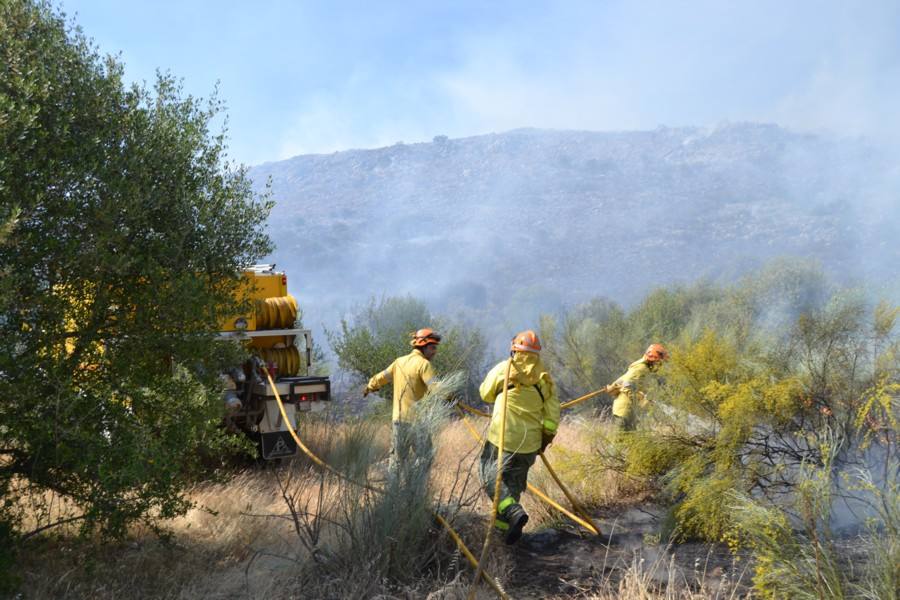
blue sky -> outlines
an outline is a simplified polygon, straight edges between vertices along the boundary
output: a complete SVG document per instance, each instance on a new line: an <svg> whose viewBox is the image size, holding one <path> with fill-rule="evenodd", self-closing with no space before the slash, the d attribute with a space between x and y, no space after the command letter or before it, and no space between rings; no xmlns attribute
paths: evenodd
<svg viewBox="0 0 900 600"><path fill-rule="evenodd" d="M428 140L439 134L459 137L523 127L604 130L642 129L747 120L774 122L796 129L900 139L900 2L889 0L863 2L677 1L509 2L247 2L194 0L143 2L68 0L60 4L104 53L120 53L130 79L152 81L157 67L183 79L186 92L209 97L217 81L228 111L231 157L250 165L300 154Z"/></svg>

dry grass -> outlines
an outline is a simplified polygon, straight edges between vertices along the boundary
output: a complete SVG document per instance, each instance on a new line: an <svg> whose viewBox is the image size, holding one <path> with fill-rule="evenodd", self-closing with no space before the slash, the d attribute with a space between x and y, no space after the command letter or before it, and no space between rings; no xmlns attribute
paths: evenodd
<svg viewBox="0 0 900 600"><path fill-rule="evenodd" d="M92 543L63 535L45 539L42 543L27 547L23 556L24 589L28 598L194 598L271 597L276 583L272 575L289 562L279 557L292 555L295 549L290 526L285 520L271 516L284 513L283 503L269 472L247 472L237 475L228 485L199 485L189 495L198 505L186 515L169 523L164 530L171 536L168 541L139 528L134 530L130 540L113 544Z"/></svg>
<svg viewBox="0 0 900 600"><path fill-rule="evenodd" d="M310 595L298 586L309 583L297 574L316 572L308 544L302 543L284 498L287 489L296 509L327 521L340 522L339 508L347 509L348 486L332 478L321 478L307 459L297 458L288 466L240 471L226 484L199 484L188 494L197 506L186 515L165 525L169 541L137 528L128 541L112 544L78 540L60 530L26 546L21 556L24 598L290 598ZM480 448L460 421L452 421L436 438L437 453L430 480L439 509L451 512L458 530L473 550L481 546L489 503L481 488L476 469ZM300 433L315 452L359 477L370 477L376 482L385 478L389 425L332 423L310 420ZM618 481L585 477L578 469L592 451L591 422L567 422L548 456L575 494L592 505L616 502ZM446 536L435 528L433 533L439 554L417 581L396 586L385 584L382 597L447 599L464 597L473 573ZM701 591L684 595L684 586L660 587L658 573L650 577L642 564L634 564L616 583L610 582L610 593L604 596L578 595L585 598L686 598L690 600L721 597ZM560 518L528 494L522 501L532 517L529 531L557 522ZM487 566L490 574L508 574L518 554L498 542ZM563 504L567 502L538 465L531 480ZM332 574L319 588L319 597L341 596L346 582ZM326 526L319 532L322 549L340 536L338 526ZM478 597L489 598L494 594L483 585ZM483 429L485 421L473 423ZM351 579L359 574L345 574Z"/></svg>

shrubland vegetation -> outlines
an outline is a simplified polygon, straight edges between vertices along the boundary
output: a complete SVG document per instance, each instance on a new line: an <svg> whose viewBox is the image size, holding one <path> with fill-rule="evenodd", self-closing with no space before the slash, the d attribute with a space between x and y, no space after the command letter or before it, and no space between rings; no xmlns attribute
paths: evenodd
<svg viewBox="0 0 900 600"><path fill-rule="evenodd" d="M732 286L697 285L653 292L630 313L596 300L559 318L545 318L543 329L558 373L574 389L588 389L611 380L606 364L627 364L648 341L666 340L674 356L663 372L665 384L650 392L656 401L635 433L598 439L593 452L579 456L582 472L598 473L610 468L650 485L671 507L670 529L674 539L704 539L752 549L757 553L757 589L770 597L831 597L896 597L898 578L898 399L900 367L895 322L900 309L887 303L873 303L860 291L832 287L814 267L780 261ZM853 526L858 549L856 571L850 567L852 557L835 549L833 526ZM894 596L876 590L892 589Z"/></svg>
<svg viewBox="0 0 900 600"><path fill-rule="evenodd" d="M357 597L462 593L465 566L431 517L438 511L477 543L486 506L473 471L477 447L447 415L447 397L472 399L485 366L485 341L477 328L433 314L415 297L374 299L328 335L340 367L361 382L409 350L409 333L426 324L445 336L435 363L440 373L458 374L421 406L416 434L438 437L437 453L409 462L397 478L383 473L388 435L383 417L309 418L300 433L345 476L322 475L302 459L282 470L236 475L232 483L216 482L208 459L238 444L216 428L222 415L216 374L238 351L213 342L219 319L237 310L237 272L271 248L262 228L270 203L253 195L244 172L225 163L224 139L208 131L221 106L182 96L176 81L162 75L152 90L124 84L121 63L97 55L83 35L46 3L14 0L0 3L0 451L0 589L14 590L22 575L37 595L115 597L131 592L134 572L159 574L142 582L137 597L211 595ZM722 543L753 556L755 593L772 598L897 598L900 540L897 306L872 301L864 291L839 288L809 264L781 261L728 286L704 282L654 290L631 309L600 298L540 320L545 359L565 398L600 388L614 380L651 342L666 342L673 356L648 393L653 402L635 432L612 436L602 419L605 399L567 415L552 453L563 475L592 507L650 498L670 508L665 538ZM204 558L179 564L139 555L117 579L102 569L115 558L102 553L129 538L149 547L150 532L180 536L190 552L154 544L155 552ZM600 593L643 598L653 590L639 565ZM74 548L94 561L88 570L55 572L43 555L59 558ZM211 563L231 574L227 586L196 579ZM273 560L272 577L249 578L251 566ZM496 551L489 571L517 559L508 550ZM557 518L528 503L536 523Z"/></svg>
<svg viewBox="0 0 900 600"><path fill-rule="evenodd" d="M276 474L302 553L298 558L296 576L289 585L313 597L371 597L399 590L428 589L447 582L440 569L448 567L453 547L432 515L437 510L450 521L455 521L464 507L471 510L479 490L465 467L457 466L443 479L432 480L432 467L436 457L434 446L428 446L411 460L399 463L397 472L386 471L386 446L373 444L372 440L383 426L370 419L350 418L339 424L335 421L318 424L319 435L328 426L342 434L339 438L330 440L325 459L348 477L321 476L313 485ZM422 400L426 403L412 421L410 435L414 437L437 437L448 422L450 407L446 400L460 392L466 379L459 374L446 378ZM313 500L309 496L310 487L320 493ZM431 581L422 581L425 573L434 575Z"/></svg>
<svg viewBox="0 0 900 600"><path fill-rule="evenodd" d="M898 420L898 343L894 324L900 310L887 302L875 302L862 290L842 288L829 281L814 264L783 259L728 286L703 282L652 291L631 310L600 298L541 320L544 356L566 397L573 397L612 382L650 342L665 341L674 356L648 391L653 401L635 433L612 436L603 427L583 428L588 444L554 449L562 471L590 501L605 503L621 501L595 491L610 480L620 494L634 499L652 497L671 508L662 537L673 541L698 540L727 544L734 550L754 553L756 591L767 597L832 597L880 597L897 586ZM354 336L345 322L342 337L332 337L345 369L374 353L370 345L351 353L345 340L380 340L378 321L398 322L397 313L379 307L418 307L406 314L428 319L423 306L410 299L388 299L356 316ZM396 345L359 373L404 352L404 334L422 322L412 318L392 335ZM602 415L606 401L578 409L588 423ZM844 542L855 548L850 555L837 548Z"/></svg>
<svg viewBox="0 0 900 600"><path fill-rule="evenodd" d="M654 291L630 311L602 300L542 320L545 354L556 378L566 383L565 399L608 383L653 340L667 341L674 355L649 391L653 401L634 434L614 435L603 417L608 398L567 413L550 456L563 478L590 508L604 510L647 501L670 508L668 524L658 535L662 545L697 540L731 547L750 573L755 594L765 597L892 598L897 585L898 534L897 437L896 308L868 300L863 293L832 286L813 266L781 261L728 287L705 283ZM474 548L483 534L486 505L475 471L477 447L461 423L448 422L444 402L425 402L418 428L436 438L435 456L409 464L410 472L395 481L385 476L389 428L385 416L324 415L304 422L300 435L347 479L321 474L303 459L252 480L267 503L226 505L197 492L212 513L194 509L190 514L208 524L241 523L242 535L227 544L228 554L212 542L191 550L223 563L222 589L184 568L182 588L272 597L302 589L326 595L364 597L378 594L463 596L472 573L429 514L439 510ZM408 333L430 316L418 300L386 298L353 314L331 341L347 369L357 360L359 379L408 350ZM670 563L618 559L614 573L594 582L595 597L723 598L696 573L697 582ZM510 567L521 559L514 550L496 549L488 569L508 588L517 585ZM446 357L465 355L465 339L481 345L478 333L444 323ZM525 503L534 527L563 523L559 515L526 494ZM540 466L531 481L565 504ZM458 396L479 371L462 376L440 394ZM230 574L242 568L253 587L241 588ZM200 534L175 525L176 534L188 540ZM749 589L736 584L727 594L747 594ZM242 474L233 485L250 485ZM393 345L376 349L382 337ZM365 363L369 352L384 354ZM84 579L78 589L95 589Z"/></svg>
<svg viewBox="0 0 900 600"><path fill-rule="evenodd" d="M371 301L348 318L342 320L339 330L330 332L328 336L338 361L338 366L353 377L355 383L361 385L372 376L386 368L398 357L409 353L412 333L423 327L431 327L442 336L440 348L433 362L437 371L441 373L460 371L465 374L467 381L462 393L465 398L477 398L477 390L485 356L485 341L481 333L475 328L439 315L432 315L425 303L420 300L408 297L388 297ZM392 398L392 389L389 384L381 394L386 398Z"/></svg>

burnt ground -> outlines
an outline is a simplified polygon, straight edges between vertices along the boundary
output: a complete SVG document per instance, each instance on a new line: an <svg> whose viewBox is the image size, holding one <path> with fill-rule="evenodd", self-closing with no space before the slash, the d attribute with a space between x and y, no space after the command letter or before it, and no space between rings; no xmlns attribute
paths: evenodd
<svg viewBox="0 0 900 600"><path fill-rule="evenodd" d="M671 593L677 590L703 591L711 598L739 597L747 592L751 574L746 558L736 559L725 545L702 543L662 544L656 542L665 511L659 506L643 506L596 512L593 516L603 535L598 537L568 525L528 531L516 546L510 549L514 569L508 580L508 590L514 598L576 597L617 591L626 576L637 572L648 588Z"/></svg>

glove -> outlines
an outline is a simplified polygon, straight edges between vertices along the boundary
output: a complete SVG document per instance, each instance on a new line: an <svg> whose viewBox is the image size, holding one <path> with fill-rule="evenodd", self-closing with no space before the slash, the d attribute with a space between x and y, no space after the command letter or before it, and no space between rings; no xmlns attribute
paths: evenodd
<svg viewBox="0 0 900 600"><path fill-rule="evenodd" d="M540 453L544 453L546 449L553 441L555 437L555 434L551 434L543 430L542 434L542 438L540 450Z"/></svg>

